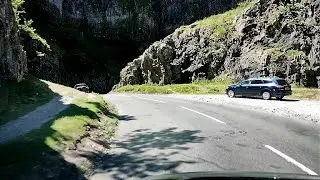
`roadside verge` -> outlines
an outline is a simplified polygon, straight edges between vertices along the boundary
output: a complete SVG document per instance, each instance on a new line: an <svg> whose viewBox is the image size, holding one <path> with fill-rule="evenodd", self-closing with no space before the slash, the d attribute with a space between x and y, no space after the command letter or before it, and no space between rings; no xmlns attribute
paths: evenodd
<svg viewBox="0 0 320 180"><path fill-rule="evenodd" d="M94 94L89 94L81 93L72 103L69 107L41 126L41 128L32 131L22 136L16 138L6 143L0 145L0 177L7 179L25 179L28 177L33 177L30 179L85 179L86 174L90 172L90 163L91 159L87 161L77 157L83 157L93 155L89 152L80 151L78 150L92 145L89 141L104 145L102 149L105 151L110 139L116 132L118 117L113 107L109 104L105 102L101 96ZM89 149L93 150L96 149L92 147Z"/></svg>
<svg viewBox="0 0 320 180"><path fill-rule="evenodd" d="M225 94L225 90L231 82L229 81L218 81L214 80L210 81L204 81L200 81L188 84L177 84L161 85L150 85L146 84L140 85L129 85L120 87L114 90L114 92L119 93L132 93L153 94L195 94L199 95L212 94L219 94L217 95ZM294 85L292 87L292 96L288 96L288 98L302 99L313 100L320 100L320 89L312 88L298 87Z"/></svg>

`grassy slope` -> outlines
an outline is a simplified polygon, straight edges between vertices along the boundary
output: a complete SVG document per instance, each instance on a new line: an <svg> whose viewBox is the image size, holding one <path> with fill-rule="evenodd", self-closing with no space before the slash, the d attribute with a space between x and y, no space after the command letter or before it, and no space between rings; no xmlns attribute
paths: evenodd
<svg viewBox="0 0 320 180"><path fill-rule="evenodd" d="M195 29L207 26L207 27L211 27L213 31L213 33L210 38L215 38L224 36L233 29L234 25L233 21L236 16L240 14L245 10L250 7L254 6L254 2L250 1L246 1L244 2L239 3L237 7L233 9L220 14L214 15L206 18L202 20L196 21L196 22L192 24L187 26L183 26L178 29L183 30L188 30Z"/></svg>
<svg viewBox="0 0 320 180"><path fill-rule="evenodd" d="M0 88L0 125L17 118L33 110L37 107L48 102L54 97L55 93L51 91L47 84L31 76L27 76L22 82L18 83L10 83Z"/></svg>
<svg viewBox="0 0 320 180"><path fill-rule="evenodd" d="M87 133L87 127L98 127L107 141L115 132L117 124L117 117L114 115L107 115L108 111L114 113L114 109L104 101L102 97L97 95L92 94L88 95L77 91L77 99L65 110L59 114L53 119L46 123L39 129L33 131L23 136L17 138L5 144L0 144L0 177L18 177L13 174L18 171L27 178L30 174L35 175L31 172L36 170L36 174L42 171L47 171L51 169L57 174L61 174L68 173L68 175L73 174L78 174L78 167L75 167L71 170L66 167L72 167L61 157L60 152L66 148L72 145L81 137ZM73 89L47 82L50 87L55 91L63 90L62 94L68 94L68 91ZM45 157L44 154L51 154L54 158ZM66 172L59 172L61 171L68 171Z"/></svg>
<svg viewBox="0 0 320 180"><path fill-rule="evenodd" d="M293 85L292 87L293 95L289 97L300 99L319 100L320 100L320 89L312 88L308 88L298 87Z"/></svg>
<svg viewBox="0 0 320 180"><path fill-rule="evenodd" d="M175 93L188 94L225 94L225 90L230 83L230 81L219 81L213 80L211 81L201 81L189 84L174 84L161 86L155 85L131 85L125 86L115 90L115 92L120 92L118 93L125 92L135 93L156 94L171 94ZM293 92L292 98L317 100L320 100L320 89L310 88L305 88L293 86L292 90Z"/></svg>
<svg viewBox="0 0 320 180"><path fill-rule="evenodd" d="M223 94L227 85L224 81L220 83L215 81L198 81L200 82L196 82L189 84L174 84L161 86L155 85L131 85L125 86L115 90L115 92L126 92L143 93L150 94L154 93L159 94L170 94L174 93L191 94Z"/></svg>

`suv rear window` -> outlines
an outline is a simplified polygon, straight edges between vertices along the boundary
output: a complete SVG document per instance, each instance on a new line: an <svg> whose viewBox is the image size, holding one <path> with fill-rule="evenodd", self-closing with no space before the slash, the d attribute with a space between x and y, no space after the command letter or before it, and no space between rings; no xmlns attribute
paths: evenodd
<svg viewBox="0 0 320 180"><path fill-rule="evenodd" d="M266 84L272 83L272 81L270 80L263 80L263 83Z"/></svg>
<svg viewBox="0 0 320 180"><path fill-rule="evenodd" d="M283 86L289 84L284 80L276 80L278 85L282 85Z"/></svg>
<svg viewBox="0 0 320 180"><path fill-rule="evenodd" d="M262 84L264 82L261 80L253 80L252 79L251 84Z"/></svg>

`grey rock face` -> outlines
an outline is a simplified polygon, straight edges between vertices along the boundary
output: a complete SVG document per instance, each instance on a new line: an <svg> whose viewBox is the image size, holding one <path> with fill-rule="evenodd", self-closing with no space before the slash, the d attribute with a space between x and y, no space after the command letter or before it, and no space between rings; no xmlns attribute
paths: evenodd
<svg viewBox="0 0 320 180"><path fill-rule="evenodd" d="M225 61L225 73L237 76L241 78L246 78L250 76L277 76L286 78L289 82L307 86L317 86L316 77L320 75L319 68L319 49L320 22L318 18L320 6L319 1L305 0L300 1L270 0L260 0L257 4L243 14L241 18L237 21L236 32L241 35L232 39L241 43L237 46L230 46L228 55ZM236 56L231 53L233 51L238 51Z"/></svg>
<svg viewBox="0 0 320 180"><path fill-rule="evenodd" d="M19 41L19 38L17 32L17 26L15 22L11 4L11 0L1 0L0 3L0 86L4 84L8 81L21 81L23 78L23 76L27 70L27 65L25 53Z"/></svg>
<svg viewBox="0 0 320 180"><path fill-rule="evenodd" d="M92 32L95 36L107 39L122 39L127 38L142 43L156 39L160 35L172 33L176 28L184 24L188 24L199 19L224 10L234 7L238 0L195 0L191 1L179 0L48 0L44 2L42 1L37 0L41 6L54 14L59 18L65 19L69 22L79 22L90 25L93 29Z"/></svg>
<svg viewBox="0 0 320 180"><path fill-rule="evenodd" d="M274 76L283 77L292 83L296 83L305 86L317 86L317 81L316 77L320 76L320 48L320 1L306 0L292 2L284 0L261 0L244 12L234 20L234 30L228 33L227 38L211 38L212 30L207 27L192 28L185 30L178 30L161 41L154 44L141 56L142 62L147 61L147 66L137 65L143 73L149 72L148 76L142 76L134 82L129 83L123 81L125 74L127 74L125 68L122 72L120 85L143 83L167 84L172 83L184 83L203 78L210 79L222 74L226 74L236 79L241 79L256 76ZM158 66L159 57L167 57L167 59L162 59L161 62L166 62L169 64L161 64L161 70L153 71L153 65ZM167 53L160 51L161 47L168 47L172 49L173 55L166 56ZM157 76L152 76L153 72Z"/></svg>
<svg viewBox="0 0 320 180"><path fill-rule="evenodd" d="M139 58L130 63L121 71L120 76L121 80L119 85L136 84L144 83L147 84L157 84L161 85L173 83L191 82L193 80L204 77L213 77L218 74L220 68L223 64L224 56L226 55L227 49L223 44L216 43L211 39L209 38L212 31L209 29L204 28L193 31L182 31L178 30L164 39L151 45Z"/></svg>
<svg viewBox="0 0 320 180"><path fill-rule="evenodd" d="M128 65L120 72L121 80L122 78L121 86L129 84L138 84L142 83L141 63L141 59L139 58L137 59L136 59L132 62L128 63Z"/></svg>

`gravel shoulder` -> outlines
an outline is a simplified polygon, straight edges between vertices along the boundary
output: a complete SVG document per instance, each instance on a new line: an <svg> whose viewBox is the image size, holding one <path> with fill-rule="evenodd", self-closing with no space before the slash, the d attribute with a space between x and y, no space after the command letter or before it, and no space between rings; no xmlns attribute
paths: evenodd
<svg viewBox="0 0 320 180"><path fill-rule="evenodd" d="M304 100L287 99L282 101L274 100L268 100L268 101L260 99L244 98L229 98L225 95L189 95L175 94L165 95L167 97L183 99L188 100L199 101L216 104L229 106L233 106L251 109L266 112L272 113L279 116L299 119L311 121L318 123L320 122L320 101Z"/></svg>

